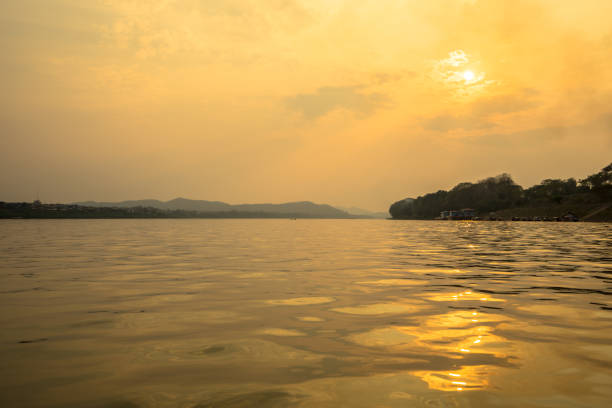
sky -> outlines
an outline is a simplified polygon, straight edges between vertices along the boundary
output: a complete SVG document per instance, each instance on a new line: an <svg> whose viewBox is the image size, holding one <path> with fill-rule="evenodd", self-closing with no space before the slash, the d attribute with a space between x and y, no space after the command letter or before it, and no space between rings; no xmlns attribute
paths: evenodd
<svg viewBox="0 0 612 408"><path fill-rule="evenodd" d="M33 201L38 195L43 202L106 201L152 198L165 200L180 197L238 203L307 201L385 211L392 202L506 172L525 188L548 178L586 177L612 162L612 2L607 0L385 0L19 0L0 3L0 201Z"/></svg>

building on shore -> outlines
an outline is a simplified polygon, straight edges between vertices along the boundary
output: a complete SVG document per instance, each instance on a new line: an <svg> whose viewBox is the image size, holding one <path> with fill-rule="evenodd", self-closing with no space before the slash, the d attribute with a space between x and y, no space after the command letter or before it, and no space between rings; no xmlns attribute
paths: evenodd
<svg viewBox="0 0 612 408"><path fill-rule="evenodd" d="M459 210L452 210L442 211L439 218L443 220L470 220L476 218L476 211L473 209L467 208Z"/></svg>

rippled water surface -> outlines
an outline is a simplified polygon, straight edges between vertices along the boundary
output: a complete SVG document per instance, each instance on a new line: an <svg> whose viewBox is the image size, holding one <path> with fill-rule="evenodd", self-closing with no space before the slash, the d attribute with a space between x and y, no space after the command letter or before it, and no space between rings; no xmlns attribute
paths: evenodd
<svg viewBox="0 0 612 408"><path fill-rule="evenodd" d="M564 223L445 222L361 220L0 220L0 406L5 407L422 407L611 407L612 399L612 224Z"/></svg>

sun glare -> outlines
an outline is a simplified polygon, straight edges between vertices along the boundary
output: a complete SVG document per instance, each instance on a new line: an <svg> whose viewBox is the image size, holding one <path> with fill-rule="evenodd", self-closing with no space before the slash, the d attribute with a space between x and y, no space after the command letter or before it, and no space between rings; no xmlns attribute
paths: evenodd
<svg viewBox="0 0 612 408"><path fill-rule="evenodd" d="M463 78L464 78L466 82L471 81L475 78L475 74L471 71L469 70L467 70L463 72Z"/></svg>

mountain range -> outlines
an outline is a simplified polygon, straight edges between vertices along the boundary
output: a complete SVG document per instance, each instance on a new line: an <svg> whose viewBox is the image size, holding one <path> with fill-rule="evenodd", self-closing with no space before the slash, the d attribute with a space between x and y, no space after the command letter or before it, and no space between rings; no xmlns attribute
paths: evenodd
<svg viewBox="0 0 612 408"><path fill-rule="evenodd" d="M372 211L364 209L357 207L346 207L339 206L335 207L352 215L363 216L370 218L389 218L389 212L380 212Z"/></svg>
<svg viewBox="0 0 612 408"><path fill-rule="evenodd" d="M204 212L241 212L275 214L284 214L295 217L338 218L372 217L374 215L362 214L356 214L336 208L326 204L317 204L307 201L276 204L265 203L261 204L244 204L234 205L218 201L194 200L183 198L177 198L169 201L162 201L153 199L137 200L132 200L117 202L103 202L89 201L72 203L77 205L91 207L114 207L119 208L142 207L148 207L166 210L180 210Z"/></svg>

